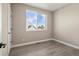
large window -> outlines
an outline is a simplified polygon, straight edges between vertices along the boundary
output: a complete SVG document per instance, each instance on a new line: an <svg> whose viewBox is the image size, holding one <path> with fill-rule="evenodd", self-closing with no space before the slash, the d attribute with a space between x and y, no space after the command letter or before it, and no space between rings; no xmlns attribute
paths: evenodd
<svg viewBox="0 0 79 59"><path fill-rule="evenodd" d="M27 10L26 13L26 30L29 31L33 31L46 30L46 15L41 13L29 10Z"/></svg>

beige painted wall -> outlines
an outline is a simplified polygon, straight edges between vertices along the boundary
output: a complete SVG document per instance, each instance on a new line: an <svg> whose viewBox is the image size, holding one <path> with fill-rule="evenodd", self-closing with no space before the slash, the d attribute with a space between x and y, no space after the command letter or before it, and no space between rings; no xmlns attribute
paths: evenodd
<svg viewBox="0 0 79 59"><path fill-rule="evenodd" d="M2 55L8 55L9 54L8 49L8 42L9 44L8 39L8 8L9 6L8 5L10 4L6 3L4 4L3 2L2 7L2 42L7 45L5 46L7 47L3 48L2 53Z"/></svg>
<svg viewBox="0 0 79 59"><path fill-rule="evenodd" d="M2 4L0 2L0 44L2 41Z"/></svg>
<svg viewBox="0 0 79 59"><path fill-rule="evenodd" d="M68 6L67 6L61 9L54 12L54 35L56 35L56 39L69 43L74 45L79 46L79 4L73 4Z"/></svg>
<svg viewBox="0 0 79 59"><path fill-rule="evenodd" d="M12 41L13 45L15 45L29 42L37 41L47 39L51 37L52 37L52 25L51 24L53 19L52 18L52 13L48 11L37 8L31 7L24 4L12 4L11 7L12 7L13 21L13 40ZM48 17L47 22L47 28L49 28L45 31L30 31L26 32L26 15L25 14L27 9L31 9L35 11L35 10L41 13L43 13L47 14Z"/></svg>

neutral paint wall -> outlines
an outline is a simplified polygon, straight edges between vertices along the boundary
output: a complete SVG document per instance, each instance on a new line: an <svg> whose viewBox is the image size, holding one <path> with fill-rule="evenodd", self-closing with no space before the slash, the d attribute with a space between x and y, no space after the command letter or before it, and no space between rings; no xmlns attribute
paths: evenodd
<svg viewBox="0 0 79 59"><path fill-rule="evenodd" d="M15 45L29 42L42 40L47 39L51 37L52 37L52 25L51 24L53 19L52 18L52 13L48 11L37 8L31 7L24 4L13 4L11 5L12 9L12 14L13 18L12 16L13 22L13 40L12 41L13 45ZM26 15L25 14L27 9L31 9L35 11L35 10L41 13L43 13L47 14L48 18L47 19L47 30L43 31L28 31L27 33L26 28Z"/></svg>
<svg viewBox="0 0 79 59"><path fill-rule="evenodd" d="M57 36L55 38L62 41L69 43L74 45L79 46L79 4L72 4L70 5L65 7L54 12L54 36Z"/></svg>
<svg viewBox="0 0 79 59"><path fill-rule="evenodd" d="M8 55L8 4L6 3L4 4L3 2L2 7L2 41L5 45L6 44L5 50L4 48L2 51L3 56L4 55Z"/></svg>
<svg viewBox="0 0 79 59"><path fill-rule="evenodd" d="M0 44L2 41L2 6L0 2Z"/></svg>

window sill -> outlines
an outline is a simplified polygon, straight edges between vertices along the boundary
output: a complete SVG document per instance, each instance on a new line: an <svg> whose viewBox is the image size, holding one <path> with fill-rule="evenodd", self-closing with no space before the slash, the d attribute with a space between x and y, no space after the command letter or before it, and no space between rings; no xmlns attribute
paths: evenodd
<svg viewBox="0 0 79 59"><path fill-rule="evenodd" d="M26 30L26 32L39 32L48 31L46 29L44 30Z"/></svg>

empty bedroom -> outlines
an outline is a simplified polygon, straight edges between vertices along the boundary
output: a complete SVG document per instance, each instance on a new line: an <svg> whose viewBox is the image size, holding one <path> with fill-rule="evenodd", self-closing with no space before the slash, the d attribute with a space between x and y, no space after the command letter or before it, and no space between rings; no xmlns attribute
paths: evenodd
<svg viewBox="0 0 79 59"><path fill-rule="evenodd" d="M4 46L0 48L0 51L3 53L1 54L0 55L15 56L79 56L79 4L74 3L70 4L72 3L3 3L5 4L0 4L2 8L2 9L0 7L0 13L1 11L2 10L2 14L1 14L2 16L0 21L2 21L1 25L2 31L0 28L0 30L2 34L0 37L4 38L1 40L0 41L0 45ZM6 18L6 22L5 20Z"/></svg>

